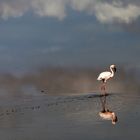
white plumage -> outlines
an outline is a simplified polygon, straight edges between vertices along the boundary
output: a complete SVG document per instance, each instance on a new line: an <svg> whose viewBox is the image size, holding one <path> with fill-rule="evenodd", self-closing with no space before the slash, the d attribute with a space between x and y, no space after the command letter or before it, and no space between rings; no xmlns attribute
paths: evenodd
<svg viewBox="0 0 140 140"><path fill-rule="evenodd" d="M102 72L97 79L97 80L101 81L99 80L103 80L103 82L105 82L112 77L112 73L107 71L106 72Z"/></svg>
<svg viewBox="0 0 140 140"><path fill-rule="evenodd" d="M101 79L104 83L105 82L109 79L113 77L115 72L116 72L116 68L115 65L111 65L110 68L111 72L107 71L100 73L97 79L98 80L100 81Z"/></svg>
<svg viewBox="0 0 140 140"><path fill-rule="evenodd" d="M110 71L107 71L100 73L97 79L97 80L102 81L103 81L103 85L101 87L101 91L103 89L105 92L105 84L107 81L109 79L113 77L115 72L116 72L116 68L115 65L111 65L110 67ZM105 94L105 93L104 92L104 94Z"/></svg>

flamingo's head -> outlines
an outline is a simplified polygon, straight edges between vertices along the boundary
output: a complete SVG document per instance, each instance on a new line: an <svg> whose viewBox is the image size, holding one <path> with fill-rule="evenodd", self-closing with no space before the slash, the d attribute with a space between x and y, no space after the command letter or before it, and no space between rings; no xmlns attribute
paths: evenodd
<svg viewBox="0 0 140 140"><path fill-rule="evenodd" d="M116 71L116 66L115 65L111 65L110 67L115 73Z"/></svg>

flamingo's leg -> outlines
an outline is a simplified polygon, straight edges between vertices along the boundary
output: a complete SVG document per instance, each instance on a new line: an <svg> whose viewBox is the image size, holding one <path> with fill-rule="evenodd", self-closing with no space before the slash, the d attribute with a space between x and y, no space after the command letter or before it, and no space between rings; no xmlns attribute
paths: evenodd
<svg viewBox="0 0 140 140"><path fill-rule="evenodd" d="M105 83L103 84L104 88L104 95L106 95L106 84Z"/></svg>
<svg viewBox="0 0 140 140"><path fill-rule="evenodd" d="M103 91L103 95L106 95L106 84L104 82L101 86L101 91Z"/></svg>

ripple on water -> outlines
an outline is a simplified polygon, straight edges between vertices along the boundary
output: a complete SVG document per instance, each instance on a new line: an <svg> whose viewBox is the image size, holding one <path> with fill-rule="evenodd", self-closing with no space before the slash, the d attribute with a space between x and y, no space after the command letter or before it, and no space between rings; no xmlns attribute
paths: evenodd
<svg viewBox="0 0 140 140"><path fill-rule="evenodd" d="M41 134L42 137L53 137L54 134L62 134L60 138L65 137L69 134L78 134L80 133L81 137L86 135L92 137L93 135L102 136L106 139L108 137L106 132L110 131L113 137L116 133L118 137L123 135L127 136L127 132L121 133L122 130L126 130L132 134L136 133L138 136L138 132L135 132L136 128L139 130L140 123L137 121L140 117L140 98L139 94L115 93L109 94L106 98L106 105L109 109L117 114L119 120L116 126L112 130L112 125L110 121L105 121L100 118L98 113L102 110L101 97L99 94L93 94L82 95L60 96L46 96L48 95L36 97L23 99L18 100L16 99L9 100L6 105L5 101L0 102L1 105L0 110L0 130L4 132L2 137L6 137L10 133L15 140L17 137L17 130L21 130L20 135L21 137L26 135L28 137L32 132L36 136ZM72 138L75 138L74 135L71 135ZM6 130L5 127L9 129L9 131ZM34 139L34 136L29 139ZM11 134L10 131L14 132Z"/></svg>

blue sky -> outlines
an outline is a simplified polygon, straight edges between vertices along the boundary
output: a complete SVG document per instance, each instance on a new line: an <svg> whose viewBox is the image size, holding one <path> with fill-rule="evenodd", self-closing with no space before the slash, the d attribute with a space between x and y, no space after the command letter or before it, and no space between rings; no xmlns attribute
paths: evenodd
<svg viewBox="0 0 140 140"><path fill-rule="evenodd" d="M21 0L0 0L0 64L0 72L20 72L38 69L46 67L50 65L57 66L71 66L94 67L98 67L107 65L113 63L124 65L136 65L140 67L140 58L139 54L140 50L140 2L137 0L132 1L128 0L106 0L102 1L92 0L45 0L31 0L27 1Z"/></svg>

